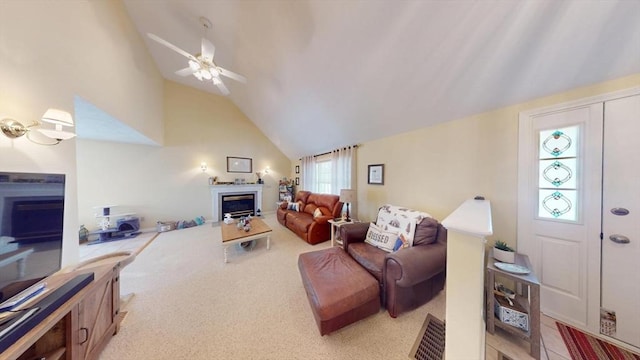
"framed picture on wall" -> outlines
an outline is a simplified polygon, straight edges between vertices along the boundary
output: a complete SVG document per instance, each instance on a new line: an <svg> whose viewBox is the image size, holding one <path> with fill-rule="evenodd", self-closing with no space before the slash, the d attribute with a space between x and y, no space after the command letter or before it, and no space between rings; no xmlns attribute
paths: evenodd
<svg viewBox="0 0 640 360"><path fill-rule="evenodd" d="M297 165L295 167L295 173L298 174L300 173L300 167L301 166Z"/></svg>
<svg viewBox="0 0 640 360"><path fill-rule="evenodd" d="M295 180L295 185L299 185L299 177L296 177Z"/></svg>
<svg viewBox="0 0 640 360"><path fill-rule="evenodd" d="M372 165L368 165L368 184L383 185L384 183L384 164L376 164Z"/></svg>
<svg viewBox="0 0 640 360"><path fill-rule="evenodd" d="M227 157L227 172L232 173L252 173L252 158L231 157Z"/></svg>

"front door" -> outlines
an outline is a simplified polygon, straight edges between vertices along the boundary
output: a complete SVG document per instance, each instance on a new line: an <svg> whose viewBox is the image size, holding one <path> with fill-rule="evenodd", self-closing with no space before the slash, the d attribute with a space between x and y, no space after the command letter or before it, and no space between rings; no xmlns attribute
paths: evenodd
<svg viewBox="0 0 640 360"><path fill-rule="evenodd" d="M605 102L603 166L603 198L602 286L601 333L608 335L640 348L640 166L640 100L640 95Z"/></svg>
<svg viewBox="0 0 640 360"><path fill-rule="evenodd" d="M598 278L589 275L599 271L599 258L593 259L593 247L599 248L600 218L601 153L603 106L602 102L527 117L520 120L521 132L519 162L518 251L529 255L541 285L541 311L548 315L583 328L588 324L588 299L594 286L599 287Z"/></svg>

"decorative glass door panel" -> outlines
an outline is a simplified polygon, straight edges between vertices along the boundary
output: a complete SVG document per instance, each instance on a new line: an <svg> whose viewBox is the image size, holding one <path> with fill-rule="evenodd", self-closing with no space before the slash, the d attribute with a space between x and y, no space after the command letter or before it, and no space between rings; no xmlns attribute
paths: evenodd
<svg viewBox="0 0 640 360"><path fill-rule="evenodd" d="M578 184L577 177L578 171L579 125L567 127L540 131L538 149L538 208L537 217L544 219L577 221L578 217Z"/></svg>

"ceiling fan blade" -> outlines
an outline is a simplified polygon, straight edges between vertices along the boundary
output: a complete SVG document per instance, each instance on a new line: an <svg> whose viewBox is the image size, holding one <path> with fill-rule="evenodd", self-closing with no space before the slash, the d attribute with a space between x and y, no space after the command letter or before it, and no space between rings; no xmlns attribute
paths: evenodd
<svg viewBox="0 0 640 360"><path fill-rule="evenodd" d="M193 74L193 70L189 67L185 67L187 68L184 68L175 72L175 74L179 75L184 77L189 76Z"/></svg>
<svg viewBox="0 0 640 360"><path fill-rule="evenodd" d="M208 40L204 38L202 38L201 51L201 55L204 60L208 62L212 62L214 57L215 51L215 46Z"/></svg>
<svg viewBox="0 0 640 360"><path fill-rule="evenodd" d="M230 91L228 89L220 79L217 80L219 81L214 82L214 83L224 95L229 95L230 93Z"/></svg>
<svg viewBox="0 0 640 360"><path fill-rule="evenodd" d="M163 45L188 58L192 60L197 61L197 60L194 56L172 44L161 38L151 33L147 33L147 34L150 38Z"/></svg>
<svg viewBox="0 0 640 360"><path fill-rule="evenodd" d="M217 69L221 75L225 76L240 82L245 83L247 82L247 79L243 76L233 72L220 67L217 67Z"/></svg>

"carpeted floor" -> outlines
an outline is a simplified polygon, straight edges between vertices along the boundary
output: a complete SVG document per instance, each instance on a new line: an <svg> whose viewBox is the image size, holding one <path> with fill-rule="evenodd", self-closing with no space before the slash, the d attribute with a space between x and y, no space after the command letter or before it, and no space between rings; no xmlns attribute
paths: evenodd
<svg viewBox="0 0 640 360"><path fill-rule="evenodd" d="M573 360L640 360L640 355L631 353L612 344L584 333L570 326L557 322L555 322Z"/></svg>
<svg viewBox="0 0 640 360"><path fill-rule="evenodd" d="M229 263L224 264L219 228L208 225L164 233L154 240L121 274L121 294L136 293L124 309L128 314L118 334L112 338L100 358L105 360L148 359L406 359L428 313L444 320L445 296L444 291L430 302L393 320L384 309L377 314L326 336L320 336L306 297L297 267L297 254L329 247L330 241L312 247L276 222L272 214L264 219L273 230L270 250L266 250L266 240L259 240L253 251L247 252L235 246L229 247Z"/></svg>

